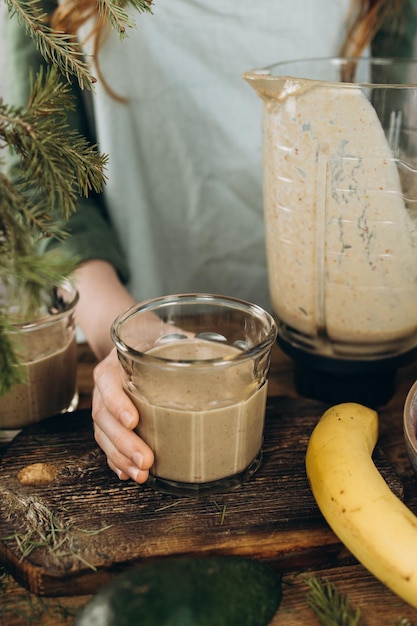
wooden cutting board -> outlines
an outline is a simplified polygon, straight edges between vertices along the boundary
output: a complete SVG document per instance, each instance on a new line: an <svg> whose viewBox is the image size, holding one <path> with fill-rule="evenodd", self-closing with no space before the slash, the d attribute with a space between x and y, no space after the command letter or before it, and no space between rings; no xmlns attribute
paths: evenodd
<svg viewBox="0 0 417 626"><path fill-rule="evenodd" d="M236 491L197 498L160 494L150 488L119 480L108 467L104 455L94 441L90 411L86 410L52 418L24 430L11 442L0 464L0 558L15 578L32 592L41 595L76 595L93 593L115 573L146 558L162 558L174 555L243 555L270 561L281 571L336 564L351 558L322 518L309 488L304 465L306 447L314 425L327 407L315 401L271 397L268 401L263 461L256 475ZM36 487L22 485L17 477L20 470L32 463L50 463L57 469L57 475L50 484ZM375 456L377 466L397 495L402 496L402 483L377 449Z"/></svg>

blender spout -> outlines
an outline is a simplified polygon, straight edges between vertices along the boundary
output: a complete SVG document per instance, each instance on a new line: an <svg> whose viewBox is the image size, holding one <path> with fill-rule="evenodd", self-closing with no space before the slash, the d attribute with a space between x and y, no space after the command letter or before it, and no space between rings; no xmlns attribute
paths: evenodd
<svg viewBox="0 0 417 626"><path fill-rule="evenodd" d="M277 76L272 74L271 69L266 68L261 70L253 70L243 73L242 77L255 91L258 95L265 103L273 101L281 102L285 101L288 97L296 95L306 89L307 85L313 81L299 79L288 76Z"/></svg>

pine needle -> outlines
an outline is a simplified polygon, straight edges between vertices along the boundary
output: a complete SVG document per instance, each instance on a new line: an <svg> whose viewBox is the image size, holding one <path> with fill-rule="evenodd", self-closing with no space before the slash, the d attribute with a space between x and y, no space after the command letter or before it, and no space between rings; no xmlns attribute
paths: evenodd
<svg viewBox="0 0 417 626"><path fill-rule="evenodd" d="M20 501L16 498L10 505L9 518L14 513L17 507L24 508L27 512L26 522L28 527L10 535L1 537L0 540L4 542L14 542L19 553L21 562L37 549L42 549L48 554L53 555L59 559L67 557L78 559L91 570L96 571L96 567L71 547L73 533L81 533L91 536L100 534L111 528L111 524L95 529L81 529L72 524L66 524L60 521L57 515L46 506L30 499L26 501Z"/></svg>
<svg viewBox="0 0 417 626"><path fill-rule="evenodd" d="M42 9L42 4L37 0L6 0L10 16L16 16L20 23L24 25L28 34L35 42L42 55L49 64L58 67L68 81L75 75L81 88L91 88L96 81L90 72L89 65L85 62L82 47L74 36L51 29L47 24L48 16ZM98 0L98 12L101 18L117 32L120 38L125 38L127 30L135 27L135 22L125 9L130 6L138 13L152 12L152 0Z"/></svg>
<svg viewBox="0 0 417 626"><path fill-rule="evenodd" d="M66 120L66 110L72 107L67 85L63 83L56 69L52 68L44 74L40 72L32 86L31 98L26 109L8 106L0 100L0 145L6 145L13 149L19 159L14 168L9 174L0 172L0 285L7 298L0 301L0 396L5 393L18 383L24 382L17 352L9 335L11 320L10 312L18 302L21 320L25 321L36 316L41 306L43 293L66 277L71 276L79 259L66 257L57 248L41 254L39 247L40 241L52 237L62 241L67 235L65 228L66 220L77 208L80 195L88 196L91 191L100 192L105 181L104 171L107 159L77 133L69 130Z"/></svg>
<svg viewBox="0 0 417 626"><path fill-rule="evenodd" d="M307 598L308 606L314 611L322 626L362 626L362 621L360 608L355 610L351 607L347 595L342 593L336 588L334 584L326 580L312 576L305 579L309 587Z"/></svg>
<svg viewBox="0 0 417 626"><path fill-rule="evenodd" d="M25 309L23 316L38 309L42 289L51 287L72 273L78 260L61 257L56 252L47 256L40 253L39 244L49 238L61 240L68 236L65 223L77 209L80 196L87 197L91 192L100 193L106 181L105 171L108 159L68 124L67 115L75 106L70 89L70 83L75 77L81 88L92 88L95 80L85 59L83 48L73 35L52 29L49 25L49 17L41 0L6 0L9 18L17 19L32 39L50 67L47 71L40 70L31 83L31 96L25 108L8 105L0 97L0 148L12 154L12 167L6 172L4 160L0 160L0 287L9 295L24 293ZM8 334L10 328L9 311L15 302L0 300L0 396L23 380L18 355ZM128 9L134 9L137 13L152 12L152 0L98 0L98 16L118 32L120 38L125 37L128 29L136 25ZM15 284L10 291L10 280Z"/></svg>
<svg viewBox="0 0 417 626"><path fill-rule="evenodd" d="M25 28L27 33L35 42L39 50L47 62L59 68L69 82L71 76L76 76L81 88L91 87L95 80L90 73L89 66L83 59L83 53L81 45L77 42L74 36L51 29L47 24L48 18L47 14L42 10L42 6L39 0L6 0L10 17L16 17Z"/></svg>
<svg viewBox="0 0 417 626"><path fill-rule="evenodd" d="M14 346L11 341L9 331L10 328L7 316L2 316L0 311L0 390L0 395L4 394L15 385L25 382L25 376L23 368L20 365L19 359Z"/></svg>
<svg viewBox="0 0 417 626"><path fill-rule="evenodd" d="M125 9L128 5L132 6L138 13L151 12L152 8L152 0L125 0L121 2L117 2L106 0L98 0L98 11L100 15L106 22L110 24L113 29L117 31L121 39L127 35L127 29L135 28L135 22L128 14Z"/></svg>

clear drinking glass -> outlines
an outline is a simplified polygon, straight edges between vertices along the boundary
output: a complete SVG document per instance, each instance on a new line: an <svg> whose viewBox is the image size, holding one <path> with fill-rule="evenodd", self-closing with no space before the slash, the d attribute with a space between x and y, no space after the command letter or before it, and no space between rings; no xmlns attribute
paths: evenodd
<svg viewBox="0 0 417 626"><path fill-rule="evenodd" d="M116 319L112 328L112 338L117 347L125 389L139 410L140 418L137 432L148 444L156 455L149 482L159 490L180 494L197 494L237 487L255 472L261 460L270 352L276 338L276 325L270 314L253 304L232 298L207 294L183 294L158 298L130 308Z"/></svg>
<svg viewBox="0 0 417 626"><path fill-rule="evenodd" d="M23 383L15 385L7 392L0 396L0 439L9 440L22 428L57 414L74 410L78 402L77 379L75 308L78 300L78 293L74 285L69 280L64 280L51 291L44 294L44 309L35 320L23 323L16 322L10 332L10 337L18 353L25 378Z"/></svg>
<svg viewBox="0 0 417 626"><path fill-rule="evenodd" d="M358 400L377 404L391 396L396 369L416 355L417 338L417 61L386 59L311 59L284 63L245 73L244 77L263 100L264 203L270 290L273 308L278 318L280 346L300 364L303 375L298 379L302 391L329 401Z"/></svg>

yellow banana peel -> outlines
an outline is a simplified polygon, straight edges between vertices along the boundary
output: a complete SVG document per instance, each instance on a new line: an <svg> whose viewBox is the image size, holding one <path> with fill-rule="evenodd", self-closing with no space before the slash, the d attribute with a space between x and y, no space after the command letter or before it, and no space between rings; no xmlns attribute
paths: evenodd
<svg viewBox="0 0 417 626"><path fill-rule="evenodd" d="M372 453L378 438L378 414L373 410L357 403L343 403L332 407L326 411L317 424L310 438L306 455L306 471L314 497L324 517L337 536L356 558L378 579L413 607L417 608L417 518L390 489L373 462Z"/></svg>

